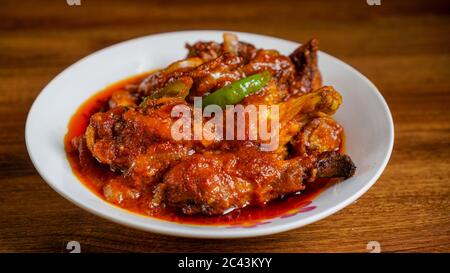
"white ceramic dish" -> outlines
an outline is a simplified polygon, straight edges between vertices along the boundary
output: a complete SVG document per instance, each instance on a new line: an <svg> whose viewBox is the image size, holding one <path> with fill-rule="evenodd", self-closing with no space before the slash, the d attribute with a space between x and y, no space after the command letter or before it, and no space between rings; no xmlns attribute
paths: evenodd
<svg viewBox="0 0 450 273"><path fill-rule="evenodd" d="M122 42L89 55L66 69L53 79L42 91L33 104L27 118L26 129L26 142L28 151L35 167L47 183L57 192L75 204L95 214L121 224L147 231L186 237L213 238L233 238L258 236L276 233L300 227L322 219L338 211L353 202L371 187L381 174L390 157L393 145L394 133L392 117L385 101L375 86L363 75L345 63L323 52L319 53L319 67L323 76L324 84L332 85L342 94L344 102L334 117L344 126L346 131L347 151L357 166L357 170L355 176L324 191L312 203L287 217L280 217L269 219L262 225L256 224L250 227L204 226L180 224L134 214L109 204L87 189L74 175L65 154L63 142L69 120L79 106L95 93L110 84L127 77L153 69L164 67L175 60L183 58L187 52L184 46L185 42L192 43L199 40L212 40L221 41L223 31L184 31L153 35ZM288 54L298 47L297 43L267 36L235 32L241 40L252 43L257 47L278 49L282 54Z"/></svg>

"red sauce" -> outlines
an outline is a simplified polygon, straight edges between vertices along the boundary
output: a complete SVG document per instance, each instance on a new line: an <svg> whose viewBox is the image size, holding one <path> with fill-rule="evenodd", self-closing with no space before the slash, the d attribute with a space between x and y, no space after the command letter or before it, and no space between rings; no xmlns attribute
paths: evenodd
<svg viewBox="0 0 450 273"><path fill-rule="evenodd" d="M217 216L194 215L192 216L182 214L170 208L150 209L147 204L146 198L140 198L135 202L120 206L122 208L135 213L173 222L190 224L209 225L238 225L251 226L257 223L260 223L267 219L290 214L309 204L313 199L331 184L335 182L331 179L320 179L314 183L306 190L300 193L293 194L278 200L272 201L263 207L248 207L235 210L225 215ZM83 184L106 202L103 193L103 185L112 178L119 176L103 165L93 160L89 166L82 167L78 157L78 153L71 144L71 140L75 137L84 134L89 122L91 116L102 109L107 105L112 93L117 90L123 89L126 85L140 82L145 77L151 73L145 73L125 79L107 87L90 98L86 102L81 105L71 119L68 125L68 131L65 137L65 149L68 160L74 173Z"/></svg>

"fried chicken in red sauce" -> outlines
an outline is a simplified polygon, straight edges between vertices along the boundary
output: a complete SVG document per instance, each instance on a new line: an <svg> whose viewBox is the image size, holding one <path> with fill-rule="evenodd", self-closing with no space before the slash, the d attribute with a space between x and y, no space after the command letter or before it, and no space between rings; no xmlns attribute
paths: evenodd
<svg viewBox="0 0 450 273"><path fill-rule="evenodd" d="M126 207L138 202L148 209L169 207L185 214L221 215L248 206L264 206L271 201L306 189L319 178L330 177L348 178L352 176L356 168L349 156L343 153L344 141L344 128L331 117L342 103L341 95L331 87L323 86L317 60L318 42L314 39L296 49L291 55L286 56L273 49L258 49L252 45L238 40L236 35L227 33L223 43L204 41L186 45L188 52L186 59L180 60L157 72L150 75L137 84L114 92L103 108L92 116L84 134L74 138L71 145L78 151L80 166L84 168L93 162L103 168L109 168L111 178L103 185L103 194L107 201ZM193 109L193 97L206 96L236 81L268 70L272 78L258 91L248 95L241 101L241 105L278 105L280 110L280 132L278 148L271 151L262 151L260 140L223 140L208 142L200 140L174 140L171 129L177 118L171 116L172 109L179 104Z"/></svg>
<svg viewBox="0 0 450 273"><path fill-rule="evenodd" d="M165 193L166 204L180 208L184 214L202 213L210 215L223 214L237 208L241 208L250 205L257 205L262 206L271 200L287 194L304 190L308 181L313 181L318 173L322 177L333 177L338 175L347 177L353 175L354 167L350 162L348 168L342 171L340 164L345 166L344 155L322 154L320 160L313 157L296 158L288 160L280 160L276 154L263 152L253 149L245 149L232 153L194 155L175 166L167 172L160 186Z"/></svg>

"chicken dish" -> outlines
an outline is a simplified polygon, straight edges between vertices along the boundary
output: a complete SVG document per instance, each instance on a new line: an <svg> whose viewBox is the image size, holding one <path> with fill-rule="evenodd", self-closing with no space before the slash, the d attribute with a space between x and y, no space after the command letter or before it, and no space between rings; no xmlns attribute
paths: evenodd
<svg viewBox="0 0 450 273"><path fill-rule="evenodd" d="M186 45L187 53L185 59L176 61L165 68L120 81L89 99L73 116L65 139L66 153L74 171L83 182L108 202L128 210L151 216L167 219L166 215L172 215L172 220L194 217L206 219L242 214L246 210L259 215L256 211L270 210L271 204L281 204L293 196L301 196L320 185L343 180L352 176L357 168L345 151L344 128L332 117L342 103L342 97L332 86L323 86L318 64L318 41L313 39L295 49L290 55L283 55L274 49L262 49L241 41L234 34L224 33L223 42L201 41ZM243 119L233 123L231 130L229 125L217 126L226 131L209 137L195 137L195 128L199 123L204 126L220 112L226 114L231 111L233 118L237 110L228 107L237 105L265 113L264 117L272 124L267 128L276 130L275 144L263 146L270 140L257 133L251 136L251 129L261 125L259 115L256 120L244 115ZM179 109L187 109L188 113L184 118L194 116L197 110L202 111L214 105L215 115L193 117L193 121L181 119ZM175 137L174 132L182 132L182 137ZM228 139L228 130L236 137ZM195 102L203 103L199 108Z"/></svg>

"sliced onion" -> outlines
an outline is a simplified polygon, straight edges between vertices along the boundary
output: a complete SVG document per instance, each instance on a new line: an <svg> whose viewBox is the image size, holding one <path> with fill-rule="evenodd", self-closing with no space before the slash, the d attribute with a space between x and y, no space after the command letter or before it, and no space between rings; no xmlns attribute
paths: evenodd
<svg viewBox="0 0 450 273"><path fill-rule="evenodd" d="M177 61L169 65L164 71L166 73L171 73L180 70L192 69L197 67L203 63L203 60L200 58L196 57L192 57L183 60Z"/></svg>
<svg viewBox="0 0 450 273"><path fill-rule="evenodd" d="M223 36L224 41L223 46L224 51L230 53L237 55L238 53L239 42L238 39L237 35L230 33L224 33Z"/></svg>

